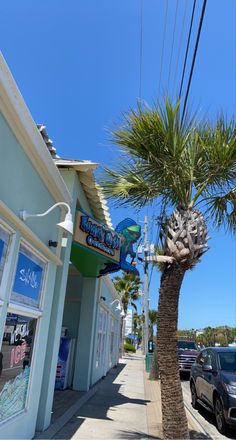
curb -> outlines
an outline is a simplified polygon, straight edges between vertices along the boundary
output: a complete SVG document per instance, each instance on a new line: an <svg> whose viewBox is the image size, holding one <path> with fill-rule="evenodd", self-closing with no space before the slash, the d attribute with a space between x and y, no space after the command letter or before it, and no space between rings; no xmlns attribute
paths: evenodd
<svg viewBox="0 0 236 440"><path fill-rule="evenodd" d="M199 432L203 433L206 439L212 440L212 438L209 433L208 433L197 419L194 413L193 412L192 408L188 403L184 402L184 404L187 414L187 418L191 418L193 422L196 426L196 427L199 431Z"/></svg>

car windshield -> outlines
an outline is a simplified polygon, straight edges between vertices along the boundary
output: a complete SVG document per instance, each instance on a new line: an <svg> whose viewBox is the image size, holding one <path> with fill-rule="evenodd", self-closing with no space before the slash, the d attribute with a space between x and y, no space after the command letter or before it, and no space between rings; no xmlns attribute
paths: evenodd
<svg viewBox="0 0 236 440"><path fill-rule="evenodd" d="M230 371L236 371L236 352L223 352L218 354L219 358L220 368L221 370Z"/></svg>
<svg viewBox="0 0 236 440"><path fill-rule="evenodd" d="M185 350L197 350L197 349L196 345L194 341L178 341L178 349Z"/></svg>

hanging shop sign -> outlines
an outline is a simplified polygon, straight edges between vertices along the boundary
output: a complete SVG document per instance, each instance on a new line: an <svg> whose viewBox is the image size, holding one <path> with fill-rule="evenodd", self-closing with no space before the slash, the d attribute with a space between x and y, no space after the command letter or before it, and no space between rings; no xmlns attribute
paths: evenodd
<svg viewBox="0 0 236 440"><path fill-rule="evenodd" d="M136 256L136 252L134 251L133 246L137 241L140 237L141 233L141 227L134 220L130 218L126 218L120 222L117 226L115 230L120 235L121 239L120 255L120 259L118 263L105 263L105 267L99 271L99 276L106 275L110 273L115 272L122 270L127 273L130 273L136 276L139 276L139 272L133 264L133 262ZM131 257L131 261L127 260Z"/></svg>
<svg viewBox="0 0 236 440"><path fill-rule="evenodd" d="M120 252L121 242L120 236L117 232L110 229L105 225L103 225L91 217L79 210L77 210L76 227L75 225L74 241L83 246L98 253L111 259L118 262L120 261Z"/></svg>

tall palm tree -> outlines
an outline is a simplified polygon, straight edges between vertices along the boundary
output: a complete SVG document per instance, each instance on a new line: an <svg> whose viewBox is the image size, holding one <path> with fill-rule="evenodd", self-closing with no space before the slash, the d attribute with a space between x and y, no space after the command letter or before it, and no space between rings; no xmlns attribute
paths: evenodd
<svg viewBox="0 0 236 440"><path fill-rule="evenodd" d="M235 232L236 226L236 127L234 120L227 122L222 116L213 123L208 122L198 123L188 115L181 121L180 103L172 104L168 98L164 104L151 109L139 107L125 116L124 125L113 132L113 142L122 148L121 161L112 169L107 168L102 183L106 196L115 198L117 205L132 205L138 209L156 199L160 204L162 216L161 232L162 256L162 270L158 309L158 337L157 341L158 359L161 381L163 427L164 439L178 438L187 439L189 434L184 406L177 359L177 329L179 296L181 286L185 273L199 262L201 257L208 249L207 221L211 221L216 226L224 226Z"/></svg>

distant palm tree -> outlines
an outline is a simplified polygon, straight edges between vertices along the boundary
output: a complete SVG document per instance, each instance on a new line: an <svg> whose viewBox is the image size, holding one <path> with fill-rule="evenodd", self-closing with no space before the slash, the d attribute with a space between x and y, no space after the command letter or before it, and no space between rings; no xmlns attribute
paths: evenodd
<svg viewBox="0 0 236 440"><path fill-rule="evenodd" d="M124 315L121 316L121 320L120 335L121 345L120 354L123 355L124 339L125 335L124 334L125 331L124 326L125 319L129 305L131 305L137 312L137 307L135 302L139 297L140 278L134 274L128 273L123 272L123 276L118 276L113 279L114 286L119 295L120 295L120 299L122 304Z"/></svg>
<svg viewBox="0 0 236 440"><path fill-rule="evenodd" d="M113 282L116 290L120 296L121 302L123 306L123 310L126 316L128 307L130 304L137 311L137 307L135 303L139 297L139 292L138 292L140 285L140 278L137 276L133 274L129 273L123 273L123 276L118 276L113 279Z"/></svg>
<svg viewBox="0 0 236 440"><path fill-rule="evenodd" d="M139 344L142 338L143 319L143 316L138 314L139 313L134 313L133 318L133 325L134 333L138 338L138 342Z"/></svg>
<svg viewBox="0 0 236 440"><path fill-rule="evenodd" d="M154 325L157 325L158 318L158 314L157 310L149 310L149 339L153 340L154 332Z"/></svg>
<svg viewBox="0 0 236 440"><path fill-rule="evenodd" d="M115 198L117 205L131 205L139 209L156 198L162 211L160 220L162 253L159 260L163 262L158 310L158 332L157 341L158 359L161 381L163 432L165 439L187 439L189 435L187 421L185 412L177 359L177 328L179 295L185 272L194 267L208 248L207 221L211 221L216 226L225 226L235 232L236 227L236 126L234 120L228 122L220 117L213 123L198 123L186 115L181 122L180 102L173 104L167 99L164 104L153 109L139 107L136 111L131 111L125 118L124 127L113 131L113 142L121 147L123 154L114 169L107 169L102 183L106 196Z"/></svg>

